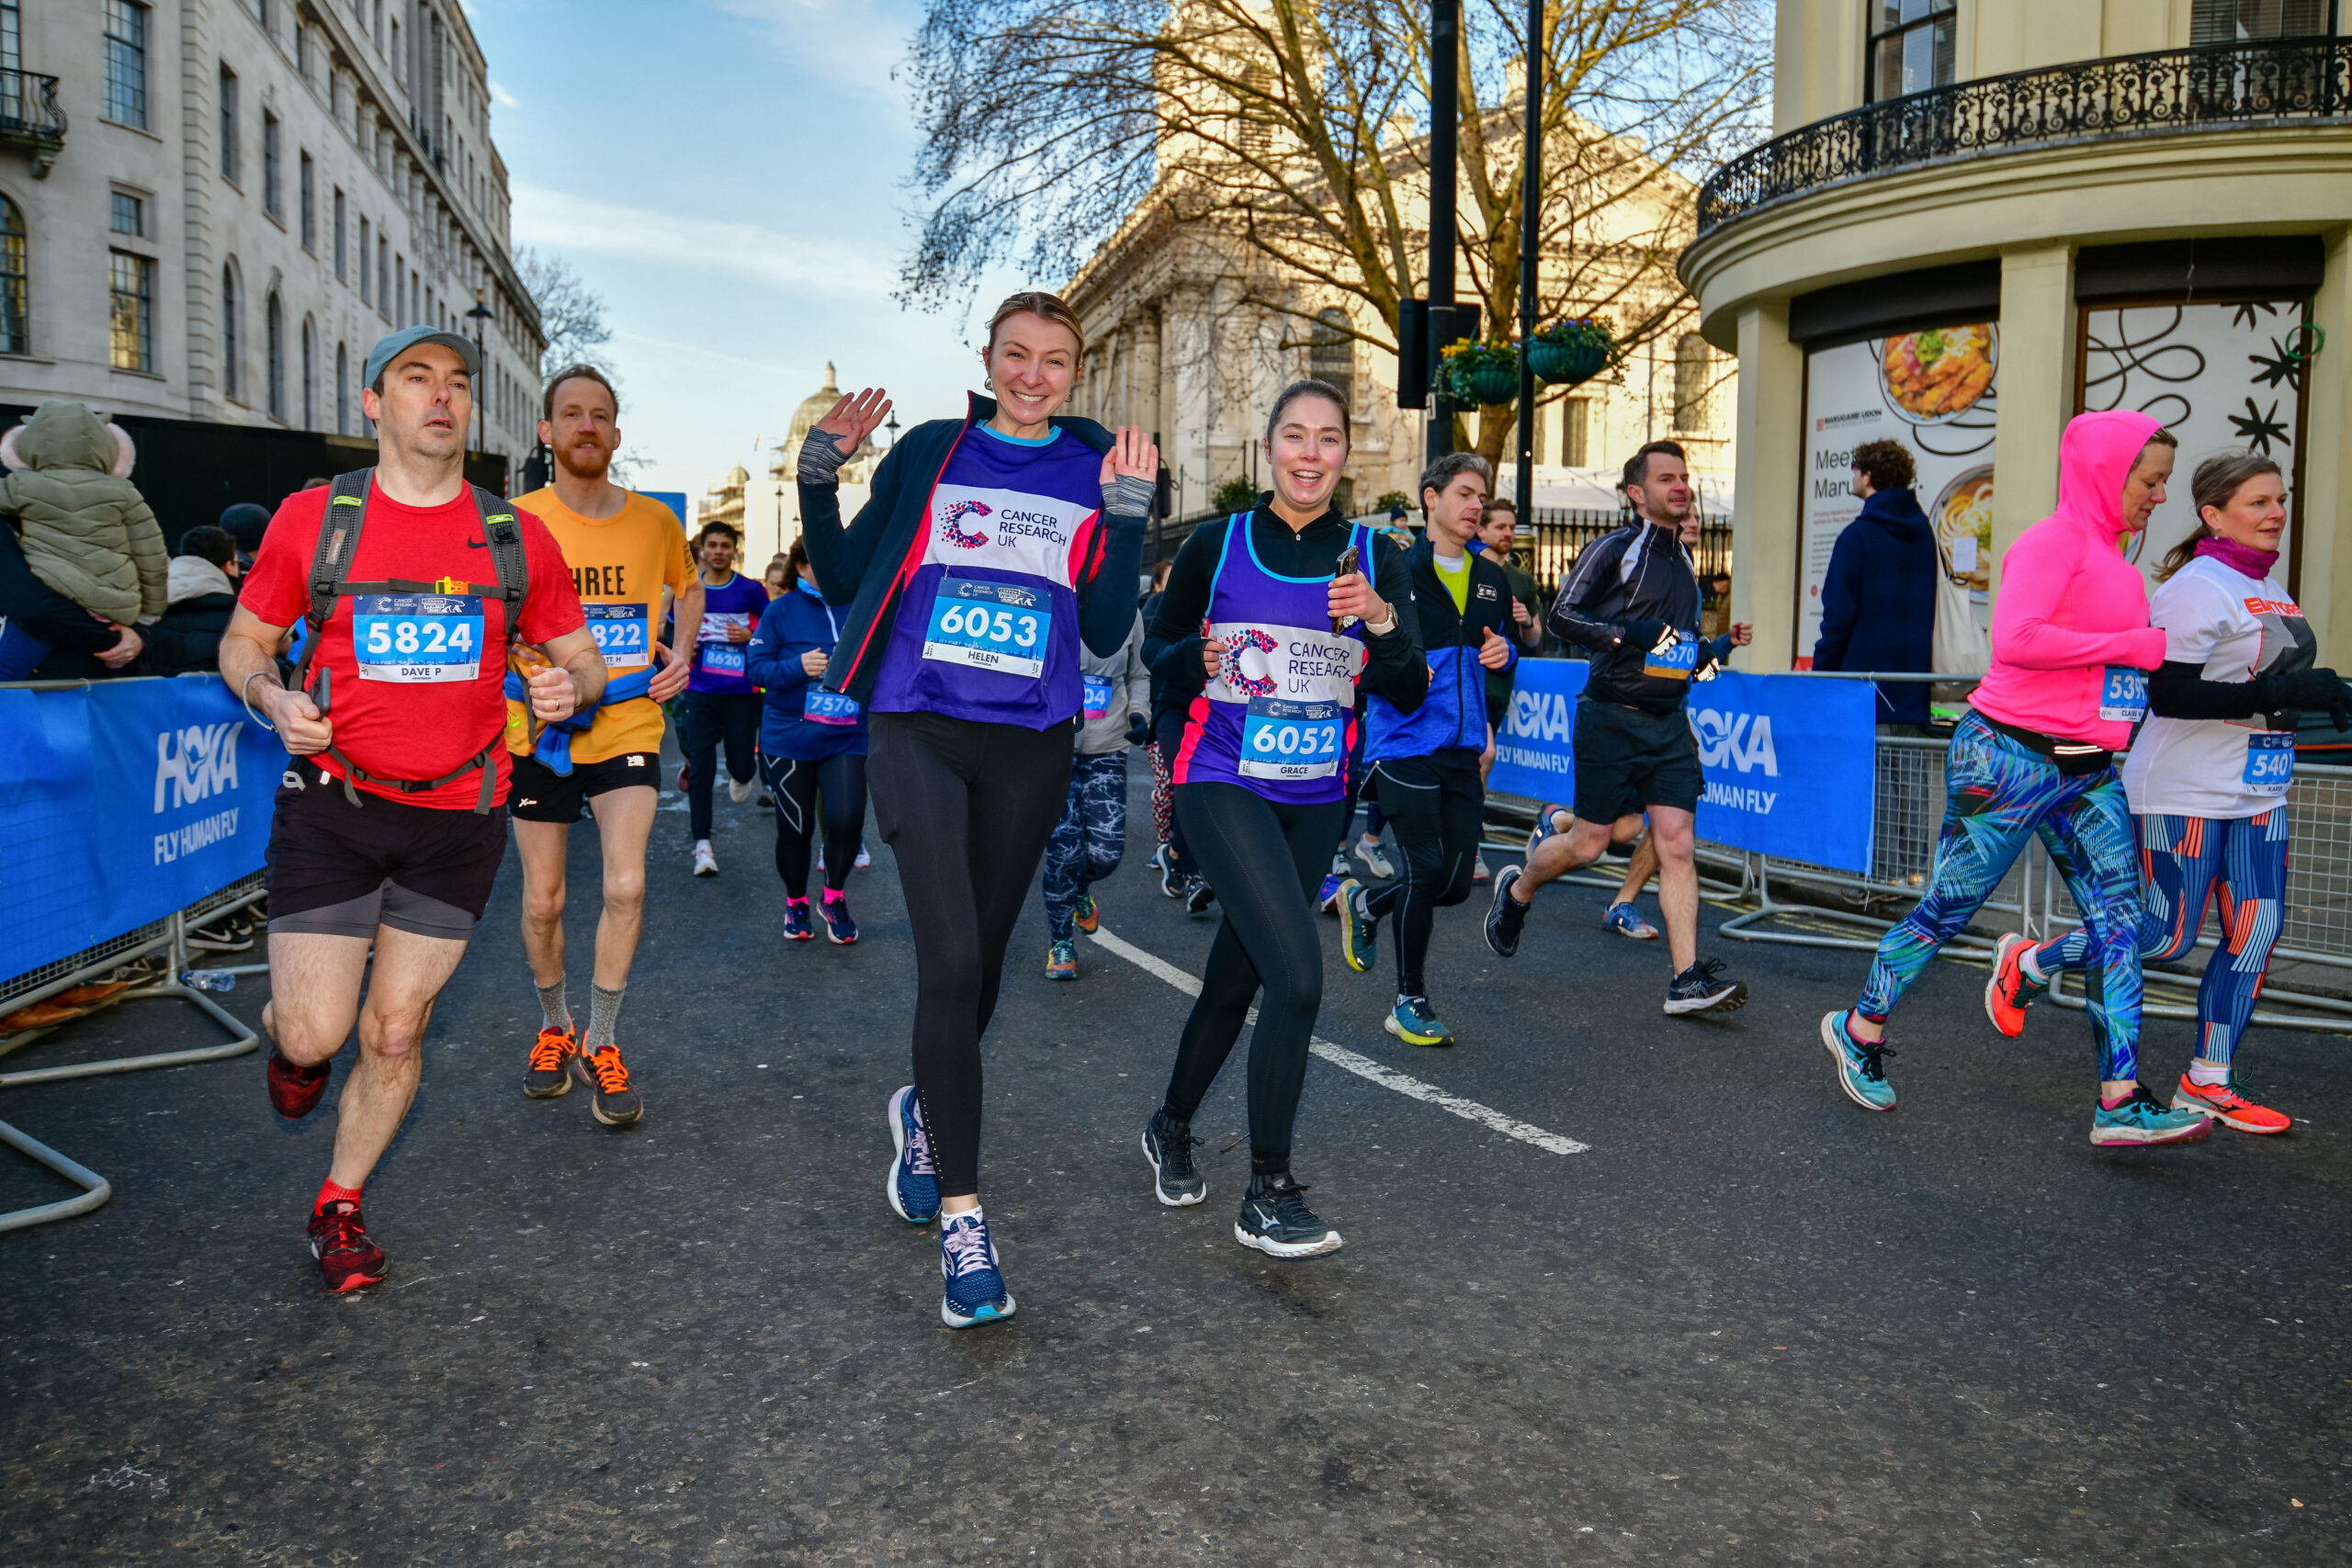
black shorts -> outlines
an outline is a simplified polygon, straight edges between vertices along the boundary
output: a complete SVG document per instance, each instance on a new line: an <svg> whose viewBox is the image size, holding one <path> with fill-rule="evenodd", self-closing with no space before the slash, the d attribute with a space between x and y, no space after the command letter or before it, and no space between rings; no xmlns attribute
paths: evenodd
<svg viewBox="0 0 2352 1568"><path fill-rule="evenodd" d="M589 798L620 788L638 786L659 790L659 752L628 752L591 763L575 762L569 775L560 775L534 756L513 757L509 808L515 819L569 825L585 817Z"/></svg>
<svg viewBox="0 0 2352 1568"><path fill-rule="evenodd" d="M304 788L281 787L277 793L266 861L270 931L374 938L379 924L424 936L466 942L485 908L506 848L506 812L425 807L362 792L360 805L353 806L340 783L322 779L312 765L298 764Z"/></svg>
<svg viewBox="0 0 2352 1568"><path fill-rule="evenodd" d="M1575 791L1574 815L1581 820L1602 824L1654 806L1694 811L1705 786L1695 739L1682 710L1658 716L1614 704L1579 698L1574 724Z"/></svg>

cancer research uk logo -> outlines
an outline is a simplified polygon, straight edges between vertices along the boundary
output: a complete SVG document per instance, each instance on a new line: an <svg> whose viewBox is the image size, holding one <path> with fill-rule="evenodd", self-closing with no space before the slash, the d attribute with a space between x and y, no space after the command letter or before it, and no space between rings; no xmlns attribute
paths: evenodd
<svg viewBox="0 0 2352 1568"><path fill-rule="evenodd" d="M1744 778L1777 779L1780 774L1770 716L1693 706L1686 709L1704 768L1712 773L1729 767ZM1720 807L1769 816L1781 792L1709 776L1704 800Z"/></svg>
<svg viewBox="0 0 2352 1568"><path fill-rule="evenodd" d="M960 526L960 520L967 514L983 517L990 516L993 511L987 503L975 500L963 500L953 502L944 511L942 526L944 541L963 549L973 549L987 545L989 537L985 533L967 532Z"/></svg>
<svg viewBox="0 0 2352 1568"><path fill-rule="evenodd" d="M1261 678L1250 678L1243 673L1239 660L1245 648L1269 659L1278 650L1278 645L1271 636L1254 626L1227 635L1223 640L1227 650L1226 681L1233 689L1250 698L1271 696L1278 683L1271 672Z"/></svg>
<svg viewBox="0 0 2352 1568"><path fill-rule="evenodd" d="M232 720L157 733L153 812L159 815L231 794L238 789L238 745L243 721ZM236 834L239 808L231 807L153 835L153 864L166 864Z"/></svg>

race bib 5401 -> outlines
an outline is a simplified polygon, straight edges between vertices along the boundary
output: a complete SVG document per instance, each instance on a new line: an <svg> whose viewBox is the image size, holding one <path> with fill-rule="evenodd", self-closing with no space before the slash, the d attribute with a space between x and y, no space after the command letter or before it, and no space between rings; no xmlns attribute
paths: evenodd
<svg viewBox="0 0 2352 1568"><path fill-rule="evenodd" d="M2263 795L2284 795L2288 791L2293 775L2295 734L2290 731L2256 731L2248 736L2246 757L2243 773L2243 784L2247 793Z"/></svg>

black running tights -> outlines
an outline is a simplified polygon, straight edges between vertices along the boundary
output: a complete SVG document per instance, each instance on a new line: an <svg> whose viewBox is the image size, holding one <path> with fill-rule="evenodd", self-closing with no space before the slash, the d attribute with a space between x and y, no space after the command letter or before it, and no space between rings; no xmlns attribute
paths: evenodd
<svg viewBox="0 0 2352 1568"><path fill-rule="evenodd" d="M1074 720L1041 731L922 713L878 713L870 719L871 778L877 827L895 854L916 953L917 986L913 1037L913 1076L944 1197L977 1194L983 1082L979 1043L996 1004L1007 945L1067 795L1076 730Z"/></svg>
<svg viewBox="0 0 2352 1568"><path fill-rule="evenodd" d="M1288 1171L1293 1133L1322 989L1323 962L1313 900L1348 808L1342 800L1303 806L1272 802L1238 784L1205 783L1175 786L1176 809L1193 850L1225 913L1207 958L1201 991L1182 1032L1163 1107L1173 1119L1189 1122L1229 1055L1254 999L1260 1008L1249 1057L1248 1102L1253 1173L1272 1175Z"/></svg>
<svg viewBox="0 0 2352 1568"><path fill-rule="evenodd" d="M866 756L849 753L815 761L772 757L763 753L761 760L775 803L776 821L775 864L789 898L801 899L808 896L812 844L820 827L823 837L826 889L839 892L845 885L860 844L867 799Z"/></svg>
<svg viewBox="0 0 2352 1568"><path fill-rule="evenodd" d="M754 775L754 754L763 712L763 698L757 691L736 693L686 692L680 699L681 750L687 766L690 834L696 842L709 838L712 832L714 790L718 781L717 757L723 740L729 776L738 781L748 781Z"/></svg>
<svg viewBox="0 0 2352 1568"><path fill-rule="evenodd" d="M1436 908L1458 905L1469 897L1482 833L1484 794L1475 750L1450 747L1424 757L1383 760L1373 766L1370 784L1393 828L1403 863L1398 878L1370 889L1364 906L1375 919L1395 915L1392 930L1400 996L1427 998L1424 968Z"/></svg>

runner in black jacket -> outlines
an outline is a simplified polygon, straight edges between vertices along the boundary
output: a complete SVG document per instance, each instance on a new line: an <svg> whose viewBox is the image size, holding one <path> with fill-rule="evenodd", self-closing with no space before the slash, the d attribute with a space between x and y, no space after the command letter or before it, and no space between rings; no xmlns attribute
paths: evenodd
<svg viewBox="0 0 2352 1568"><path fill-rule="evenodd" d="M1720 961L1696 959L1697 876L1693 856L1695 811L1704 785L1696 743L1682 708L1690 681L1712 669L1713 652L1699 637L1700 590L1694 567L1678 535L1694 502L1681 446L1653 441L1628 460L1623 479L1638 518L1584 548L1555 601L1548 623L1555 636L1590 650L1590 674L1577 711L1574 739L1576 793L1573 813L1546 805L1531 837L1525 869L1507 867L1498 876L1485 931L1489 946L1501 957L1513 955L1534 887L1599 859L1619 818L1646 809L1661 859L1660 893L1673 968L1664 1009L1670 1014L1736 1009L1747 997L1745 984L1720 976ZM1732 633L1735 644L1747 641L1746 626Z"/></svg>

